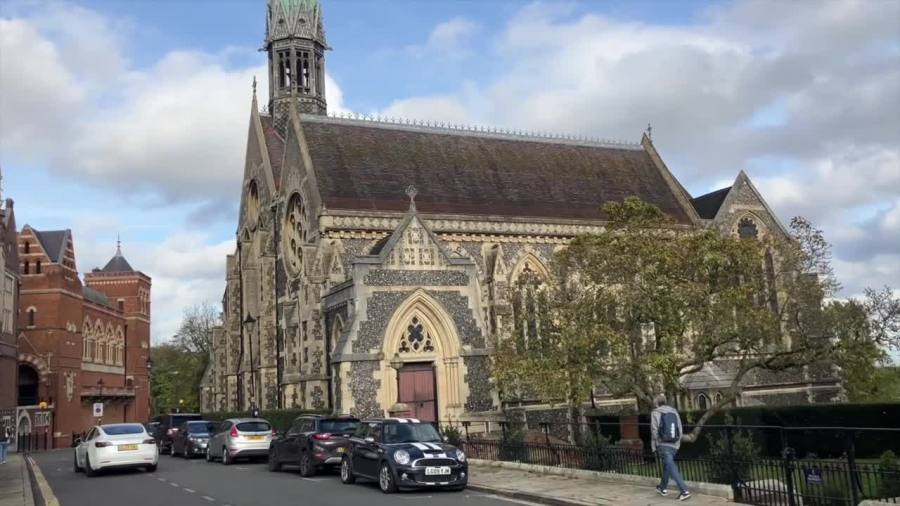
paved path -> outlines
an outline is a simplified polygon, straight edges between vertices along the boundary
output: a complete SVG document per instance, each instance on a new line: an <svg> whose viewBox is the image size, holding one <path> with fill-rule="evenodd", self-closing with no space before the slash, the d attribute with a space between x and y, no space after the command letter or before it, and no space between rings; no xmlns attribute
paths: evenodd
<svg viewBox="0 0 900 506"><path fill-rule="evenodd" d="M305 506L401 506L407 503L411 506L424 503L430 506L510 506L514 503L533 504L473 490L461 492L428 491L424 492L405 492L393 495L382 494L374 482L343 485L334 473L307 479L294 470L277 473L267 471L265 464L240 462L226 467L219 463L211 464L199 459L189 461L165 455L161 456L157 473L148 473L141 470L103 473L95 478L87 478L84 474L73 472L73 450L58 450L32 455L62 506L282 506L286 504L301 504Z"/></svg>
<svg viewBox="0 0 900 506"><path fill-rule="evenodd" d="M670 485L669 495L665 497L658 496L654 488L596 480L537 474L531 472L487 466L470 467L470 485L479 488L486 486L502 493L529 499L536 499L539 495L550 499L557 504L579 504L595 506L659 506L679 504L689 504L693 506L722 506L731 502L723 498L695 494L685 503L678 502L675 498L678 489Z"/></svg>
<svg viewBox="0 0 900 506"><path fill-rule="evenodd" d="M0 465L0 506L33 506L33 500L31 486L31 481L28 476L27 467L23 457L16 453L10 453L5 464Z"/></svg>

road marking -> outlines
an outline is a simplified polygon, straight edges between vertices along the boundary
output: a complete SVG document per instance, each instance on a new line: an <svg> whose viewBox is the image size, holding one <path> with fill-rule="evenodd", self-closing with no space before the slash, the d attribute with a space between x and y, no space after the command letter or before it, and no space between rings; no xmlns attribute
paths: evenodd
<svg viewBox="0 0 900 506"><path fill-rule="evenodd" d="M167 479L159 477L161 478L157 478L158 481L162 482L166 482L166 480Z"/></svg>
<svg viewBox="0 0 900 506"><path fill-rule="evenodd" d="M169 484L174 487L179 487L179 484L178 484L174 482L170 482Z"/></svg>
<svg viewBox="0 0 900 506"><path fill-rule="evenodd" d="M235 469L243 470L247 470L250 469L246 467L236 466Z"/></svg>
<svg viewBox="0 0 900 506"><path fill-rule="evenodd" d="M318 479L302 477L303 480L307 481L316 482L316 483L321 482L326 480L322 479Z"/></svg>
<svg viewBox="0 0 900 506"><path fill-rule="evenodd" d="M192 494L196 492L195 490L188 488L184 488L185 491Z"/></svg>
<svg viewBox="0 0 900 506"><path fill-rule="evenodd" d="M209 496L204 495L203 497L202 495L202 499L212 502L216 501L215 500L215 499Z"/></svg>

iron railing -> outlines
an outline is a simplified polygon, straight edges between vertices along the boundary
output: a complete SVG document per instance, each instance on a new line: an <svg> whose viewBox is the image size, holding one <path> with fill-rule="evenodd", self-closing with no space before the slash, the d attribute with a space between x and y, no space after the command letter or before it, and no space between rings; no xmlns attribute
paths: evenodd
<svg viewBox="0 0 900 506"><path fill-rule="evenodd" d="M867 438L880 438L893 443L881 447L882 452L900 444L900 428L791 427L715 425L706 427L698 445L702 447L699 451L689 443L683 443L676 461L685 480L731 485L737 502L765 506L855 506L865 499L875 499L900 505L900 464L897 460L879 459L877 454L857 455L856 447ZM445 422L440 425L466 452L470 458L505 461L660 478L663 466L643 440L649 433L649 424L634 424L642 436L636 440L621 438L611 443L603 435L612 431L598 423L576 424L485 422ZM765 440L761 432L779 433L782 448L779 455L755 442ZM796 433L803 433L804 457L798 458L796 450L788 444L791 440L802 441ZM821 448L811 447L817 438Z"/></svg>

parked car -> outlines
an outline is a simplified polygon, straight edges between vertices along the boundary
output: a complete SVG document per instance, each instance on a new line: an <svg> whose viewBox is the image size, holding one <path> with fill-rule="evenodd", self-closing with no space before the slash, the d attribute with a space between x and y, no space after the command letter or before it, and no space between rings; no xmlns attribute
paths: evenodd
<svg viewBox="0 0 900 506"><path fill-rule="evenodd" d="M216 432L209 440L206 456L207 461L211 462L220 458L224 465L230 465L238 458L267 457L273 436L272 428L268 421L261 418L237 418L225 420L217 426Z"/></svg>
<svg viewBox="0 0 900 506"><path fill-rule="evenodd" d="M351 485L359 477L377 480L383 493L392 493L401 488L446 488L459 491L465 489L468 477L466 457L463 451L447 443L433 424L415 419L394 418L363 421L349 441L349 447L341 462L341 482Z"/></svg>
<svg viewBox="0 0 900 506"><path fill-rule="evenodd" d="M206 454L207 447L209 439L216 429L218 422L202 420L188 421L181 425L172 437L172 443L171 454L173 457L179 455L185 458L191 458L195 456L202 456Z"/></svg>
<svg viewBox="0 0 900 506"><path fill-rule="evenodd" d="M154 418L151 423L158 423L154 436L156 439L160 454L170 453L172 445L172 438L182 424L187 421L192 420L202 420L201 414L180 413L172 414L160 415Z"/></svg>
<svg viewBox="0 0 900 506"><path fill-rule="evenodd" d="M95 476L98 471L113 468L143 467L152 472L157 469L158 461L158 449L154 440L147 432L143 425L134 423L96 425L75 448L74 461L74 472L84 471L89 478Z"/></svg>
<svg viewBox="0 0 900 506"><path fill-rule="evenodd" d="M357 418L345 416L333 417L317 415L304 415L295 419L289 429L283 436L272 441L268 456L269 471L280 471L283 464L298 465L302 476L306 477L313 476L320 469L326 466L339 466L350 436L355 432L360 422Z"/></svg>

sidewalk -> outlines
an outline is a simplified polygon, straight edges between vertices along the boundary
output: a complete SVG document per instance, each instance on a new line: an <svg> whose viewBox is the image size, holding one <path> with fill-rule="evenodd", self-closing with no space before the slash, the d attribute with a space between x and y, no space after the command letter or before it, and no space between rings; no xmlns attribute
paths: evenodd
<svg viewBox="0 0 900 506"><path fill-rule="evenodd" d="M527 471L470 463L469 487L473 489L519 499L560 506L605 506L609 505L622 506L657 506L683 504L676 500L677 490L672 483L667 497L660 497L653 488L588 478L580 478L542 474ZM683 503L698 506L721 506L729 503L728 499L698 494L692 491L693 497Z"/></svg>
<svg viewBox="0 0 900 506"><path fill-rule="evenodd" d="M0 465L0 506L34 506L34 500L32 495L31 480L28 472L26 463L23 456L17 453L10 453L6 464Z"/></svg>

